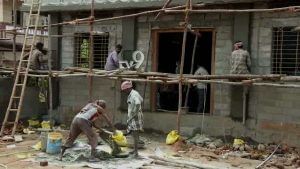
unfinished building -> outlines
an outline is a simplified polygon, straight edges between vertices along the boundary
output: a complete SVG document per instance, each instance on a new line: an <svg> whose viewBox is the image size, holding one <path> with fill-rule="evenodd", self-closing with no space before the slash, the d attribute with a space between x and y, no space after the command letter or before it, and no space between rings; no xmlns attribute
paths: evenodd
<svg viewBox="0 0 300 169"><path fill-rule="evenodd" d="M298 76L298 60L299 34L295 29L300 23L300 15L295 7L283 8L300 4L293 1L286 2L269 0L250 0L244 1L230 0L224 1L204 0L192 2L196 4L199 3L200 12L191 12L189 21L192 30L199 31L200 35L196 47L196 54L194 68L198 65L205 67L211 75L222 75L229 74L229 62L233 43L238 40L242 40L251 56L251 75L285 74L289 76ZM251 86L246 112L246 118L243 125L243 96L232 96L229 84L210 83L208 91L204 119L201 113L196 113L197 97L193 88L188 100L189 111L181 116L182 132L189 135L201 128L204 133L215 136L223 135L242 136L248 136L259 142L284 142L294 146L299 146L299 106L298 102L300 90L296 82L288 82L284 84L275 82L271 84L259 84ZM138 13L144 11L160 8L165 3L162 1L99 1L95 0L95 18L101 20L94 23L93 39L94 47L93 69L103 69L106 61L107 53L113 49L116 44L122 44L124 48L123 54L124 58L129 58L135 50L141 51L145 55L144 70L153 72L176 73L176 63L180 60L182 43L184 30L181 24L184 20L184 15L181 10L173 13L166 11L156 20L153 14L135 16L117 19L104 19ZM82 58L80 54L84 40L88 40L90 35L90 28L88 24L76 23L76 19L90 17L90 1L54 0L43 2L41 10L43 15L51 14L51 24L73 22L71 23L54 26L49 33L53 35L66 35L59 37L52 36L51 43L52 58L55 62L55 69L62 70L68 67L85 67L87 61ZM178 99L178 90L177 85L161 85L150 83L146 88L144 99L145 127L167 132L176 128L176 123ZM90 99L87 76L58 78L53 89L54 103L54 117L59 122L69 123L75 114ZM100 98L107 101L110 111L114 113L114 123L126 123L126 112L119 87L121 82L95 77L93 80L92 99ZM183 74L190 74L192 52L195 35L189 32L187 36L186 51ZM1 84L0 98L5 102L8 95L10 83L5 79ZM36 108L34 102L30 102L25 110L31 113L39 113L46 108ZM251 9L259 9L284 8L284 10L251 12ZM250 12L232 12L221 9L250 9ZM183 1L172 1L170 6L183 5ZM25 0L21 10L25 13L29 10ZM143 84L137 83L136 89L142 92L144 88ZM30 100L34 96L27 95L24 100ZM214 11L204 9L219 9ZM2 111L7 106L1 106ZM160 98L156 97L159 92Z"/></svg>

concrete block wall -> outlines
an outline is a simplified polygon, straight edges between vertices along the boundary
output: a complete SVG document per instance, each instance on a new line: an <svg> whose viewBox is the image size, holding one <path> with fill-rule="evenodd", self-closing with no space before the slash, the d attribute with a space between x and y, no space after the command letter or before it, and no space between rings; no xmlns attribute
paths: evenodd
<svg viewBox="0 0 300 169"><path fill-rule="evenodd" d="M121 21L108 21L110 22L106 22L96 23L94 26L94 31L103 32L109 32L109 51L113 51L115 47L116 44L121 43L122 31ZM74 66L74 48L75 46L74 41L74 37L65 37L63 38L62 39L62 43L63 45L61 53L62 59L61 57L62 68L71 67L69 66ZM67 34L72 32L77 33L81 32L84 33L88 33L89 31L89 25L79 26L66 25L68 26L63 26L62 33L67 33ZM63 21L69 21L71 20L71 16L67 14L63 15Z"/></svg>
<svg viewBox="0 0 300 169"><path fill-rule="evenodd" d="M46 115L47 113L47 107L46 103L40 103L39 100L39 89L36 87L27 87L25 91L25 93L22 110L20 116L21 120L23 118L30 118L34 116L39 116ZM0 123L2 123L2 121L5 115L9 101L11 94L14 80L11 78L0 78L0 115Z"/></svg>
<svg viewBox="0 0 300 169"><path fill-rule="evenodd" d="M268 140L269 141L283 141L295 145L299 145L298 141L300 137L299 126L299 113L300 108L298 102L300 95L299 96L300 89L290 88L260 87L252 87L250 92L249 109L249 120L254 123L248 128L255 130L255 138L260 141ZM272 27L281 27L298 26L300 23L300 14L294 13L276 12L278 13L261 13L252 15L251 34L251 48L250 52L252 61L252 70L253 74L271 74L271 64L272 32Z"/></svg>
<svg viewBox="0 0 300 169"><path fill-rule="evenodd" d="M1 10L0 15L0 22L9 23L13 22L12 21L12 1L10 1L0 0L0 8L1 8L0 12Z"/></svg>
<svg viewBox="0 0 300 169"><path fill-rule="evenodd" d="M74 116L84 105L88 103L89 97L88 81L87 77L76 77L72 78L62 78L60 81L60 105L56 111L55 116L58 121L70 124ZM103 99L107 101L108 110L111 112L115 122L120 121L119 109L121 96L120 95L120 82L116 81L108 80L100 78L93 78L93 99ZM96 23L94 26L94 31L105 32L109 32L109 51L114 50L116 44L121 43L122 31L121 21L111 21L107 22ZM74 37L66 37L62 39L61 62L62 64L62 69L67 67L74 66ZM89 32L89 28L88 24L83 26L63 26L62 33L79 32ZM63 15L63 20L66 21L71 20L71 16L67 14Z"/></svg>
<svg viewBox="0 0 300 169"><path fill-rule="evenodd" d="M266 142L281 141L300 146L298 142L300 135L299 130L298 113L299 107L297 102L300 98L298 89L289 89L266 87L252 87L250 92L249 109L249 116L244 127L240 122L234 122L229 118L231 101L229 95L230 90L228 85L215 85L214 90L214 97L215 95L213 116L206 117L207 121L204 124L205 128L203 129L207 134L218 135L229 134L235 136L248 136L260 142ZM252 58L252 70L253 74L269 74L271 69L271 31L273 26L295 26L300 24L300 15L293 14L289 15L281 13L271 14L253 14L251 17L250 53ZM233 15L229 14L198 14L191 17L193 27L206 27L215 28L216 32L215 61L215 74L229 74L229 60L232 49L233 39ZM67 120L71 120L74 115L88 100L87 78L67 78L60 81L60 97L61 105L58 112L64 122ZM120 105L120 94L118 88L120 84L114 86L110 80L99 79L94 81L95 99L101 97L105 98L109 103L109 109L114 111L117 122L125 122L126 114L121 114L118 108ZM176 115L167 113L145 113L145 126L149 128L153 128L167 132L176 127ZM149 48L149 26L147 21L153 21L153 17L148 17L145 16L137 18L137 50L141 50L146 56ZM180 15L174 16L161 16L160 22L152 23L152 27L159 28L171 28L178 27L178 23L184 18ZM110 34L111 42L110 46L111 48L117 43L121 42L121 37L122 31L121 24L110 23L103 27L100 25L96 29L100 30L113 28L111 29L117 33ZM63 44L70 45L63 47L62 54L63 58L62 62L64 66L72 66L74 54L73 53L72 39L66 38ZM201 116L193 115L184 115L182 125L186 125L189 127L201 127ZM145 103L145 109L150 108L150 88L148 87L146 92ZM74 31L74 28L68 26L63 28L64 32ZM151 70L151 51L150 49L148 70ZM143 85L138 85L137 89L142 95ZM86 27L80 27L76 30L86 30Z"/></svg>
<svg viewBox="0 0 300 169"><path fill-rule="evenodd" d="M70 124L75 114L79 112L83 106L87 104L89 100L89 96L88 79L85 77L73 77L71 78L62 78L60 81L60 105L56 111L55 117L58 121L66 124ZM107 109L114 121L117 122L121 121L120 111L119 106L120 108L120 82L108 80L104 79L94 78L93 83L93 91L92 100L100 99L104 99L107 103Z"/></svg>
<svg viewBox="0 0 300 169"><path fill-rule="evenodd" d="M233 22L233 15L229 14L193 14L190 19L193 27L206 28L214 28L216 32L215 57L215 67L213 71L217 74L228 74L230 69L229 64L229 58L232 50ZM150 17L144 16L137 18L138 23L137 34L137 46L138 50L142 50L145 55L148 51L149 33L149 28L148 21L150 21L152 27L157 29L162 28L174 28L179 27L179 23L183 21L184 19L183 15L161 15L159 22L153 22L155 17L149 16ZM215 85L215 92L214 113L218 115L226 116L230 114L230 106L229 93L228 86L223 86ZM151 57L148 57L149 65L148 70L151 70ZM150 93L146 92L146 101L148 101L148 97ZM152 56L151 52L148 56ZM150 91L150 88L146 89ZM152 44L151 43L150 48Z"/></svg>

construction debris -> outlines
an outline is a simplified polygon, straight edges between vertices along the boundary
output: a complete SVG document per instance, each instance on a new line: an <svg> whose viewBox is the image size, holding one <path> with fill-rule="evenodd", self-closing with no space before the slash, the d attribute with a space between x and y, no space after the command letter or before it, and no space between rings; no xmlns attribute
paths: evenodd
<svg viewBox="0 0 300 169"><path fill-rule="evenodd" d="M23 140L23 139L22 135L14 135L14 141L17 142L22 142Z"/></svg>
<svg viewBox="0 0 300 169"><path fill-rule="evenodd" d="M213 149L219 148L220 147L224 145L223 141L221 139L217 139L206 136L207 135L196 134L194 137L188 140L189 143L195 144L199 146L206 147Z"/></svg>

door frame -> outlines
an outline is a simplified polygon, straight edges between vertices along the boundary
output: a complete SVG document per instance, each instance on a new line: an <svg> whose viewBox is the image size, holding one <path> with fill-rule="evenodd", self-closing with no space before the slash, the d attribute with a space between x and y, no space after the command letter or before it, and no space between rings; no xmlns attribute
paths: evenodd
<svg viewBox="0 0 300 169"><path fill-rule="evenodd" d="M151 30L152 47L151 66L152 71L157 72L158 66L158 60L159 40L159 33L163 33L183 32L185 28L155 28ZM215 28L197 27L193 27L192 30L203 32L212 32L212 44L211 65L211 75L215 75L215 56L216 36L216 30ZM156 111L156 92L157 86L155 83L151 85L150 101L151 107L151 111ZM214 106L215 86L212 82L210 85L211 92L210 93L210 110L209 114L212 115L214 111Z"/></svg>

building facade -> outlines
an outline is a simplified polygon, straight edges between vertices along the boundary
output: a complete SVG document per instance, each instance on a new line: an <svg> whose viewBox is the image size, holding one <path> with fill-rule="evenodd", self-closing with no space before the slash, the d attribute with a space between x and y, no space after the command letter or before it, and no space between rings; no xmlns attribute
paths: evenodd
<svg viewBox="0 0 300 169"><path fill-rule="evenodd" d="M299 33L292 30L300 24L300 13L296 12L281 11L281 12L237 13L211 13L191 14L190 23L193 29L199 31L201 36L197 45L196 56L196 63L206 68L210 74L229 74L230 67L229 62L233 44L236 40L242 40L250 54L252 63L251 74L286 74L291 76L298 75L298 51ZM300 89L274 87L252 86L250 90L247 119L244 125L239 121L242 112L232 107L232 99L229 85L209 85L203 130L205 134L216 135L248 136L259 142L283 142L296 146L300 146L299 142L300 132L299 114L300 106L297 102L300 98ZM146 60L143 65L147 71L155 71L171 73L175 73L176 65L181 51L182 35L183 30L180 24L184 19L184 14L162 14L158 21L154 20L155 15L150 15L124 19L99 22L95 23L95 53L97 57L95 68L102 69L108 52L113 50L116 44L124 44L124 54L130 56L133 51L140 50L148 61L146 66ZM176 94L176 86L167 87L163 86L147 85L144 97L145 127L167 132L176 128L176 113L173 108L177 106L176 99L172 100ZM53 39L53 50L59 59L60 69L75 66L84 66L85 59L82 53L85 45L90 45L85 40L89 35L89 25L67 25L54 28L52 34L61 34L74 33L74 36ZM86 77L71 77L59 79L59 104L56 108L56 116L58 121L65 122L70 122L73 117L88 100L88 82ZM101 98L107 101L109 109L113 114L115 123L126 123L126 111L123 107L122 98L124 98L120 92L120 82L95 77L93 83L93 99ZM153 9L163 5L163 1L112 2L108 1L101 3L96 1L95 15L97 19L123 15ZM52 23L68 21L89 16L89 2L78 1L73 3L65 0L61 2L51 2L43 4L42 12L46 14L51 14ZM229 1L225 4L209 1L208 7L237 9L258 8L272 8L296 5L293 1L284 3L267 1ZM195 109L189 109L192 113L182 115L182 124L184 132L191 133L196 128L201 128L202 118L201 113L193 113ZM184 72L189 73L191 65L189 58L192 50L194 35L188 33L187 44L187 55ZM195 97L192 93L188 104L195 108ZM144 94L144 84L137 84L137 90ZM174 4L181 4L176 0ZM25 5L22 10L27 10ZM170 103L164 102L168 99Z"/></svg>

